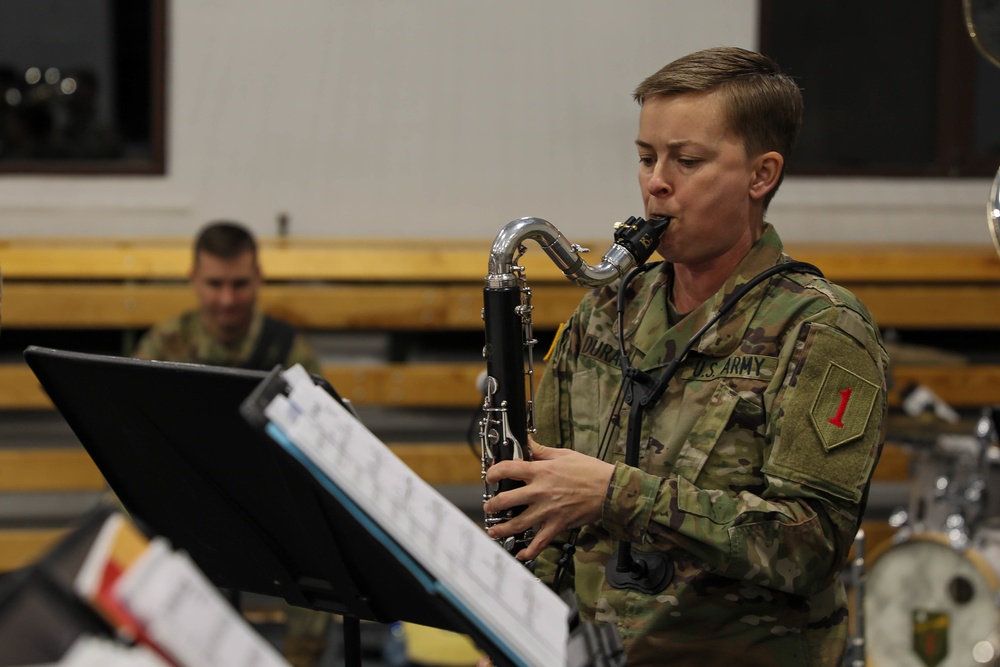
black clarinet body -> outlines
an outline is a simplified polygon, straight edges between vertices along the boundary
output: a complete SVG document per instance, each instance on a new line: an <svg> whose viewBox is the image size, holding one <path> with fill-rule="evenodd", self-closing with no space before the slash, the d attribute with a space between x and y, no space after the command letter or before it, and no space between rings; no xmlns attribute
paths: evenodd
<svg viewBox="0 0 1000 667"><path fill-rule="evenodd" d="M483 455L483 473L496 462L507 460L531 460L528 436L533 429L529 413L528 384L530 376L526 379L523 320L519 313L522 307L522 295L519 287L501 287L484 289L484 320L486 324L486 341L483 352L488 366L484 400L484 417L481 426L481 440ZM496 484L485 484L484 501L497 494L523 485L521 481L505 479ZM530 535L520 535L503 541L504 548L514 555L530 542ZM486 517L487 527L516 516L523 508L518 508Z"/></svg>
<svg viewBox="0 0 1000 667"><path fill-rule="evenodd" d="M522 218L508 223L495 238L489 261L489 273L485 278L483 317L485 325L485 344L483 352L487 373L480 433L484 502L497 494L523 485L521 481L503 480L498 484L485 483L486 472L495 463L508 460L532 460L528 438L534 433L533 398L534 379L533 349L537 342L533 335L531 321L531 290L517 260L527 251L523 244L528 238L536 241L570 281L584 287L597 287L617 280L634 267L645 262L656 248L661 235L669 223L670 218L632 218L615 225L615 241L598 266L589 266L580 256L588 250L567 241L553 224L539 218ZM505 550L514 555L530 543L533 533L529 530L500 541ZM524 509L519 507L495 514L486 514L486 528L516 517Z"/></svg>

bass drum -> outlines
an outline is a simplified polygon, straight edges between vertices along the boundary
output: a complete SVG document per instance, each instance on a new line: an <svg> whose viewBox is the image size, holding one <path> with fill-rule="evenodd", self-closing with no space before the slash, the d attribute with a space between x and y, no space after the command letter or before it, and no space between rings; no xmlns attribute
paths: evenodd
<svg viewBox="0 0 1000 667"><path fill-rule="evenodd" d="M936 533L918 533L899 543L873 553L864 588L865 636L868 664L880 667L968 667L972 665L1000 665L1000 611L997 606L1000 587L1000 533L986 532L967 549L954 549L946 536Z"/></svg>

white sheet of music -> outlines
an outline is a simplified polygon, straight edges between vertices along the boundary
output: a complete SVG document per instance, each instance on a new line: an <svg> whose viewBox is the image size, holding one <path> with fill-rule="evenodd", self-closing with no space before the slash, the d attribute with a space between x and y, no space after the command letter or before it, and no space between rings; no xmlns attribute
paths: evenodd
<svg viewBox="0 0 1000 667"><path fill-rule="evenodd" d="M60 661L43 665L37 665L33 667L172 667L168 663L146 646L127 646L111 639L92 636L81 636L73 644Z"/></svg>
<svg viewBox="0 0 1000 667"><path fill-rule="evenodd" d="M185 553L172 550L162 538L154 538L145 552L115 585L114 593L144 625L149 638L169 655L186 667L216 667L229 665L244 667L289 667L283 657L240 617Z"/></svg>
<svg viewBox="0 0 1000 667"><path fill-rule="evenodd" d="M486 535L485 531L416 474L297 366L282 374L292 389L287 397L278 395L264 412L269 420L336 485L467 609L525 665L541 667L565 665L568 630L566 604Z"/></svg>

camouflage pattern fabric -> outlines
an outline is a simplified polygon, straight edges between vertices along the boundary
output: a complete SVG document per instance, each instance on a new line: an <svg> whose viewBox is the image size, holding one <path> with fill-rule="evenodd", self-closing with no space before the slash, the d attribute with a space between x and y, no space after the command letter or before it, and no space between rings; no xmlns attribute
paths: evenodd
<svg viewBox="0 0 1000 667"><path fill-rule="evenodd" d="M255 311L248 334L242 341L234 345L224 345L214 340L204 326L200 312L191 310L175 318L153 326L140 340L133 356L144 359L184 362L233 367L241 367L249 361L259 339L264 319L261 311ZM287 368L300 363L308 372L319 374L321 370L314 353L301 334L297 334L285 364Z"/></svg>
<svg viewBox="0 0 1000 667"><path fill-rule="evenodd" d="M573 562L572 580L584 619L619 624L630 665L715 664L811 666L841 665L848 633L846 598L840 576L859 524L865 495L883 440L888 359L873 319L861 302L847 291L815 275L780 273L755 288L697 342L658 403L643 415L639 470L623 465L629 405L613 420L612 407L622 381L616 341L616 284L590 292L561 332L538 392L535 410L538 442L596 455L605 429L620 424L605 458L616 464L599 523L582 528ZM673 271L665 263L636 278L629 286L625 335L632 363L655 378L732 292L764 269L787 259L776 231L766 224L764 234L717 295L669 328L666 303ZM604 575L609 556L623 538L644 550L668 553L676 572L664 591L656 595L609 587ZM536 572L545 580L552 576L559 545L552 545L542 556Z"/></svg>

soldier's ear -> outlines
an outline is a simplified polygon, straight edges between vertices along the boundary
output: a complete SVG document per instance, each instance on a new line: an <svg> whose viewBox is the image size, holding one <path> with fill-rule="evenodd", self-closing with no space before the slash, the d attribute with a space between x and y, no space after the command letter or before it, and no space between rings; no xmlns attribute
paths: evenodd
<svg viewBox="0 0 1000 667"><path fill-rule="evenodd" d="M753 162L753 168L749 185L749 194L752 200L763 199L777 184L783 168L784 157L776 151L768 151L758 156Z"/></svg>

